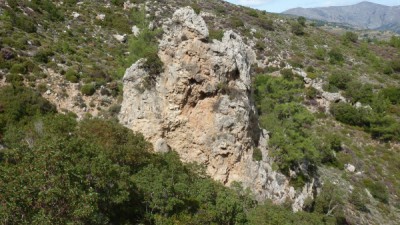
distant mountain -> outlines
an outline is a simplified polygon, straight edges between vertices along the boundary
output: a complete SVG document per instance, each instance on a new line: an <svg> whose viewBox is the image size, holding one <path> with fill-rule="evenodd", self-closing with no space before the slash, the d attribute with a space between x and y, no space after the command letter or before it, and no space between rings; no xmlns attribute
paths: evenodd
<svg viewBox="0 0 400 225"><path fill-rule="evenodd" d="M285 11L283 14L287 14L299 16L303 16L307 18L332 22L348 24L355 27L363 29L390 30L400 33L400 6L387 6L365 1L354 5L346 6L338 6L314 8L296 8Z"/></svg>

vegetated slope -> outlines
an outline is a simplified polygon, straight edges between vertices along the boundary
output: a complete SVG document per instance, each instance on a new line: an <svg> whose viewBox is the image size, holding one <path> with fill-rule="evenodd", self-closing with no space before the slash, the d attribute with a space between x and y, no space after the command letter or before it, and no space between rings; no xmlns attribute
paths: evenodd
<svg viewBox="0 0 400 225"><path fill-rule="evenodd" d="M400 92L399 87L400 68L399 55L400 40L394 36L389 42L363 42L352 32L337 36L319 29L307 22L237 6L220 1L160 1L156 2L132 1L135 5L125 9L122 1L73 1L7 1L2 3L0 20L1 46L0 68L3 79L1 93L1 142L4 148L0 151L1 183L2 187L0 217L4 223L123 223L191 223L196 224L219 223L280 224L397 224L399 220L399 194L400 190L399 145ZM145 46L157 46L158 29L177 7L190 5L204 17L210 30L210 39L220 39L223 30L232 29L257 51L258 64L253 66L254 92L262 126L271 134L270 148L277 163L272 167L287 174L293 185L300 187L314 177L320 180L320 194L313 200L309 199L303 212L292 214L288 208L272 206L269 202L257 207L245 191L227 189L213 182L200 172L180 163L175 156L157 155L143 151L152 149L138 136L112 122L86 120L78 123L73 119L55 114L55 107L61 112L73 111L85 118L85 113L112 118L118 113L118 99L121 94L121 77L124 70L140 57L153 57L158 48L141 48ZM134 24L144 31L141 36L135 37L130 30ZM127 33L127 42L120 42L113 35ZM337 99L340 94L347 102L330 103L329 99ZM129 158L149 154L151 161ZM53 106L40 97L40 91L42 96L57 104ZM159 69L159 64L149 64L150 69ZM155 29L146 30L152 21ZM21 86L31 86L33 90L26 90ZM254 154L254 161L261 156ZM100 135L101 130L110 131ZM63 101L69 104L58 106Z"/></svg>
<svg viewBox="0 0 400 225"><path fill-rule="evenodd" d="M357 28L383 30L390 30L400 33L400 6L394 6L392 7L365 1L354 5L346 6L338 6L315 8L298 8L290 9L282 13L293 15L308 17L307 18L352 25Z"/></svg>

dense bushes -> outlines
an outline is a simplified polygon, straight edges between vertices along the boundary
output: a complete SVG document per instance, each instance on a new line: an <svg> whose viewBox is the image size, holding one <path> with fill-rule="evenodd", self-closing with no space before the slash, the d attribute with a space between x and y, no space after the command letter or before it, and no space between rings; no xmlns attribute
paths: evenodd
<svg viewBox="0 0 400 225"><path fill-rule="evenodd" d="M8 12L8 14L11 20L12 25L28 33L35 33L37 29L36 26L32 20L31 20L26 16L22 14L18 14L18 15L13 12Z"/></svg>
<svg viewBox="0 0 400 225"><path fill-rule="evenodd" d="M19 86L7 86L0 89L0 131L3 132L9 126L13 126L19 123L24 123L30 120L30 118L37 115L41 115L49 113L53 113L56 111L54 106L52 105L46 100L40 96L40 94L31 89Z"/></svg>
<svg viewBox="0 0 400 225"><path fill-rule="evenodd" d="M114 121L107 121L99 119L85 119L78 122L73 114L62 115L54 113L56 108L32 90L16 86L0 88L0 107L1 143L4 148L0 152L0 188L2 192L0 200L0 217L5 224L198 224L266 224L277 221L287 224L298 224L299 220L307 224L324 224L326 221L320 213L306 213L294 214L291 210L268 203L258 206L249 193L241 188L239 184L232 184L232 190L210 179L204 173L203 168L193 164L186 165L181 163L177 154L173 152L159 155L150 152L152 147L140 134L136 134ZM283 123L301 127L305 117L297 113L290 119L292 109L286 110L287 106L278 107L278 116L292 121ZM301 82L280 80L275 82L283 86L299 87ZM277 97L273 100L288 98L282 92L282 98ZM258 161L260 156L256 149L255 157ZM270 88L274 87L270 81Z"/></svg>
<svg viewBox="0 0 400 225"><path fill-rule="evenodd" d="M368 117L367 119L368 113L367 109L359 108L358 109L347 103L345 103L341 102L341 103L334 104L332 105L330 110L335 119L339 121L350 125L359 126L369 126Z"/></svg>
<svg viewBox="0 0 400 225"><path fill-rule="evenodd" d="M381 94L386 98L393 104L400 104L400 88L393 87L389 87L381 90Z"/></svg>
<svg viewBox="0 0 400 225"><path fill-rule="evenodd" d="M138 11L136 16L137 24L141 30L140 34L136 37L131 38L128 42L129 48L131 53L125 61L125 68L129 66L133 63L142 58L145 58L144 67L149 73L153 78L157 75L162 72L163 66L162 62L158 56L158 46L157 37L162 34L162 30L152 30L148 29L148 23L145 18L145 14L141 11Z"/></svg>
<svg viewBox="0 0 400 225"><path fill-rule="evenodd" d="M69 69L65 74L65 76L66 80L67 80L73 83L77 83L79 80L79 74L74 70L73 69Z"/></svg>
<svg viewBox="0 0 400 225"><path fill-rule="evenodd" d="M389 42L389 44L393 47L400 48L400 37L392 36Z"/></svg>
<svg viewBox="0 0 400 225"><path fill-rule="evenodd" d="M90 96L94 94L96 90L96 88L94 84L90 83L91 84L85 84L81 87L80 91L83 92L81 93L87 96Z"/></svg>
<svg viewBox="0 0 400 225"><path fill-rule="evenodd" d="M385 141L396 140L400 140L400 125L394 117L390 115L386 112L388 105L385 99L380 96L374 96L371 101L372 108L368 108L362 107L357 108L347 103L337 103L332 105L330 110L335 119L343 123L364 128L365 131L371 133L372 137L381 140Z"/></svg>
<svg viewBox="0 0 400 225"><path fill-rule="evenodd" d="M336 48L332 48L328 53L330 63L333 64L339 64L343 62L344 62L344 57L340 49Z"/></svg>
<svg viewBox="0 0 400 225"><path fill-rule="evenodd" d="M299 23L295 23L294 21L291 25L291 29L292 33L298 36L304 35L305 34L304 27Z"/></svg>
<svg viewBox="0 0 400 225"><path fill-rule="evenodd" d="M303 97L302 95L304 86L301 80L295 77L291 77L291 79L276 78L263 75L259 75L255 81L255 95L258 109L261 114L260 117L261 125L271 132L270 144L276 149L271 153L275 157L279 167L283 172L288 173L289 169L296 170L300 164L307 162L311 164L318 163L320 156L313 142L308 129L313 122L314 118L312 114L303 106L300 103Z"/></svg>
<svg viewBox="0 0 400 225"><path fill-rule="evenodd" d="M328 77L328 81L330 86L331 91L333 86L333 88L337 88L343 90L344 90L347 88L347 84L351 81L352 78L350 74L346 74L340 71L336 71Z"/></svg>
<svg viewBox="0 0 400 225"><path fill-rule="evenodd" d="M343 40L345 43L350 42L356 43L358 40L358 35L356 33L348 31L349 32L346 32L343 36Z"/></svg>

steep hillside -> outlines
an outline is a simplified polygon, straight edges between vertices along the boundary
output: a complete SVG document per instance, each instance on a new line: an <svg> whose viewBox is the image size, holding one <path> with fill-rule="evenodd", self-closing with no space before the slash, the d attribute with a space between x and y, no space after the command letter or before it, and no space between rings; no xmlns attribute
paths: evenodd
<svg viewBox="0 0 400 225"><path fill-rule="evenodd" d="M396 224L400 221L400 38L394 36L388 41L363 41L352 31L334 35L308 21L259 11L216 0L198 1L89 1L51 1L0 1L0 72L1 76L0 101L0 190L0 223L11 224L31 223L132 224ZM187 5L195 10L178 17L174 13ZM268 141L267 145L258 145L261 133ZM299 201L297 197L304 193L310 196Z"/></svg>
<svg viewBox="0 0 400 225"><path fill-rule="evenodd" d="M391 30L400 33L400 6L396 6L392 7L365 1L354 5L346 6L338 6L315 8L297 8L288 10L282 13L292 15L303 16L307 18L339 23L351 25L357 28L366 29L387 30Z"/></svg>

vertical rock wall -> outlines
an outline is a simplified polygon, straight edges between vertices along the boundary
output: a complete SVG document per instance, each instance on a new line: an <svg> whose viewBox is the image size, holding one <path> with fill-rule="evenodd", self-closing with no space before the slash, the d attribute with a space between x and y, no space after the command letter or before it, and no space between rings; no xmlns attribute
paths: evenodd
<svg viewBox="0 0 400 225"><path fill-rule="evenodd" d="M175 12L172 19L166 22L163 27L164 35L161 41L158 55L164 64L164 72L158 75L150 75L143 67L144 60L140 60L125 71L124 80L124 98L119 118L122 124L135 131L143 133L148 140L153 143L156 151L163 152L171 150L177 151L183 161L190 162L195 161L206 166L208 174L214 179L228 185L235 181L241 182L244 187L249 187L260 200L268 198L280 203L288 199L295 201L293 207L295 211L301 208L306 197L312 193L311 185L306 186L302 193L296 193L284 175L272 170L268 156L267 144L268 136L267 132L259 128L254 105L251 96L251 86L250 67L255 61L255 54L249 47L245 45L240 36L231 31L225 33L222 41L208 41L208 29L203 19L190 8L182 8ZM257 147L262 153L262 161L253 160L253 152Z"/></svg>

